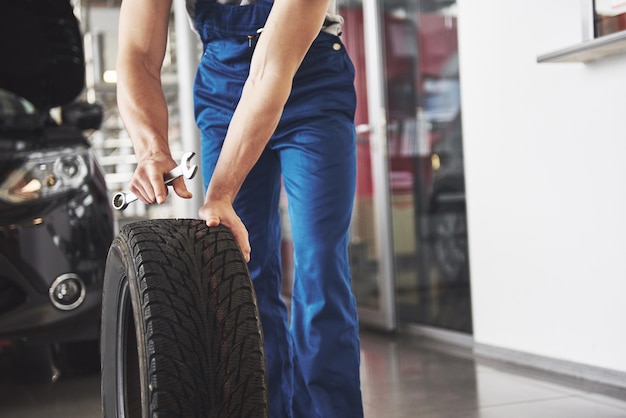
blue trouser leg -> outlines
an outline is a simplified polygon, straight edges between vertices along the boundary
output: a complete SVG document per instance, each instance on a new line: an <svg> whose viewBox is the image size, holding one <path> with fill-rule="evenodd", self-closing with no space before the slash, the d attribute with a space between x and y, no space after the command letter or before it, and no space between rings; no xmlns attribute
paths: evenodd
<svg viewBox="0 0 626 418"><path fill-rule="evenodd" d="M359 418L363 416L359 374L359 342L356 303L351 290L351 279L348 257L348 236L355 191L356 165L355 137L353 117L354 103L353 68L338 38L327 34L321 34L310 49L295 78L290 97L270 146L279 152L288 204L294 250L294 282L291 324L294 372L293 412L295 418Z"/></svg>
<svg viewBox="0 0 626 418"><path fill-rule="evenodd" d="M288 199L295 255L294 260L295 268L291 323L293 340L295 383L294 392L294 417L303 418L348 417L362 417L359 383L359 346L356 305L350 286L350 274L347 255L348 231L354 195L355 158L353 136L349 126L323 118L317 129L310 123L304 137L300 134L290 141L291 146L281 151L282 168ZM333 135L329 137L329 126Z"/></svg>

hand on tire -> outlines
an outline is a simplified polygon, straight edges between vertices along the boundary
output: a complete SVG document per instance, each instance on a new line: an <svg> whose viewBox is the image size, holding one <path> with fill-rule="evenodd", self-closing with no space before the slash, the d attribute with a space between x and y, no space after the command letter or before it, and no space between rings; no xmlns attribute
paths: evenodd
<svg viewBox="0 0 626 418"><path fill-rule="evenodd" d="M251 249L249 241L248 232L245 226L235 211L231 203L227 201L213 200L207 200L199 210L199 216L206 222L207 226L212 227L222 224L230 229L246 261L249 262L250 260Z"/></svg>

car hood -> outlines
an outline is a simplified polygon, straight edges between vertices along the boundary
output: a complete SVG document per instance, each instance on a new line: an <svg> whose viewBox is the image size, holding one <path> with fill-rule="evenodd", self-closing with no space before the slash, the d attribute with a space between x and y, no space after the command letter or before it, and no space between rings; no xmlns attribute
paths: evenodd
<svg viewBox="0 0 626 418"><path fill-rule="evenodd" d="M43 112L70 103L78 97L85 87L85 66L83 40L78 20L74 14L72 2L68 0L0 0L0 87L11 91L27 99Z"/></svg>

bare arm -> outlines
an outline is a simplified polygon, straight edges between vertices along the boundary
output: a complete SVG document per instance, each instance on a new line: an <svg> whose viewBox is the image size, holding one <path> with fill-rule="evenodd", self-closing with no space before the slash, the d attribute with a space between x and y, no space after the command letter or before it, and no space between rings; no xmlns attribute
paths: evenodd
<svg viewBox="0 0 626 418"><path fill-rule="evenodd" d="M162 202L166 199L167 190L163 183L163 174L177 165L171 156L168 141L168 119L167 106L162 90L160 76L166 45L171 0L124 0L121 4L119 26L119 46L117 66L118 80L117 94L120 113L131 138L137 159L138 165L129 185L130 189L145 203ZM175 182L174 189L179 196L187 198L191 196L182 179Z"/></svg>
<svg viewBox="0 0 626 418"><path fill-rule="evenodd" d="M200 210L200 215L210 227L221 223L231 228L244 255L248 260L250 256L250 247L246 229L234 212L232 204L245 178L262 153L277 125L291 90L293 78L311 44L319 32L328 6L328 0L275 0L267 22L256 46L251 63L251 71L243 90L242 96L231 121L215 171L208 188L204 205Z"/></svg>

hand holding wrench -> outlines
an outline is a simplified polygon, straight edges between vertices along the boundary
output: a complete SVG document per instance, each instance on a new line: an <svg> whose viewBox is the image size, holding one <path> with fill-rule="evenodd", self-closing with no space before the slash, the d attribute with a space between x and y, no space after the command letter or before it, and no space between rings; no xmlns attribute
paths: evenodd
<svg viewBox="0 0 626 418"><path fill-rule="evenodd" d="M180 177L184 177L190 179L194 177L197 171L198 167L197 165L191 165L191 160L195 154L194 152L188 152L182 156L180 164L172 170L164 175L164 185L170 185L175 180ZM118 192L113 196L112 203L114 209L122 211L131 203L137 200L139 198L133 193Z"/></svg>

